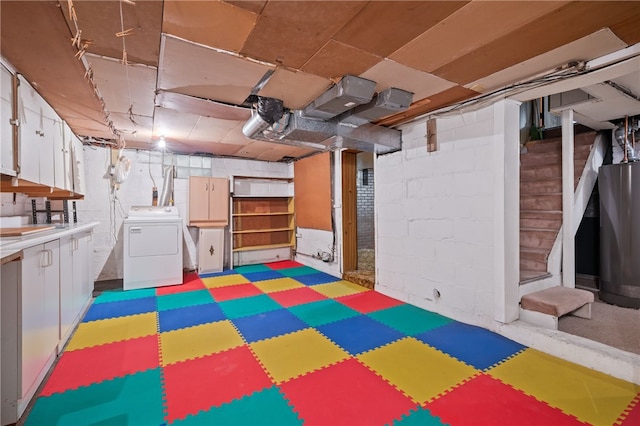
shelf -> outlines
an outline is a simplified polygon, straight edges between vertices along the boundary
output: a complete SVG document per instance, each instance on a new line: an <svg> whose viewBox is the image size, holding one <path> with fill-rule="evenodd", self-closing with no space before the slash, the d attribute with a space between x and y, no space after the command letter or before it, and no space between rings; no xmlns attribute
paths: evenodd
<svg viewBox="0 0 640 426"><path fill-rule="evenodd" d="M272 244L268 245L252 246L248 246L239 248L235 248L234 247L233 252L237 252L248 251L257 250L272 249L276 248L293 247L294 243L283 243L281 244Z"/></svg>
<svg viewBox="0 0 640 426"><path fill-rule="evenodd" d="M233 213L232 216L235 217L248 217L265 216L269 216L288 215L292 215L295 213L291 212L266 212L264 213Z"/></svg>
<svg viewBox="0 0 640 426"><path fill-rule="evenodd" d="M292 231L295 229L291 227L287 227L285 228L267 228L263 229L243 230L236 230L232 231L234 235L235 234L243 234L260 233L277 232L288 231Z"/></svg>

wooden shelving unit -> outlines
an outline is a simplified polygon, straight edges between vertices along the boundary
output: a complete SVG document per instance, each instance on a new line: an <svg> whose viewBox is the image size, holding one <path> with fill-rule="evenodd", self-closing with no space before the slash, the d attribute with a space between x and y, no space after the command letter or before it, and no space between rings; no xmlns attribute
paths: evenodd
<svg viewBox="0 0 640 426"><path fill-rule="evenodd" d="M234 197L232 208L232 227L233 251L262 250L272 248L293 247L295 243L294 206L292 197Z"/></svg>

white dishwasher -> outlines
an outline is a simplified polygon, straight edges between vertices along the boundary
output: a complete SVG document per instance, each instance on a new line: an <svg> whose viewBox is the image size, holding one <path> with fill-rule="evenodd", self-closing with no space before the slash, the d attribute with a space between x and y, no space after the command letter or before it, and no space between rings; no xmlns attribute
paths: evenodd
<svg viewBox="0 0 640 426"><path fill-rule="evenodd" d="M183 280L183 257L182 253L183 239L183 221L176 206L132 206L124 222L123 263L123 289L126 290L182 284Z"/></svg>

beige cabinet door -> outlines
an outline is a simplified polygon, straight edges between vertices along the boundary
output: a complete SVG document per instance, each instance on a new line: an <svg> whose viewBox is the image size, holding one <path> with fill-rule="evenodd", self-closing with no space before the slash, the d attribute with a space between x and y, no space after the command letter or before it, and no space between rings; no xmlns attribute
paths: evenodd
<svg viewBox="0 0 640 426"><path fill-rule="evenodd" d="M190 223L194 222L207 221L209 220L209 177L199 177L191 176L189 179L189 221Z"/></svg>
<svg viewBox="0 0 640 426"><path fill-rule="evenodd" d="M215 272L219 272L223 270L224 249L224 228L201 228L199 233L198 246L198 273L201 274Z"/></svg>
<svg viewBox="0 0 640 426"><path fill-rule="evenodd" d="M229 184L227 178L210 178L209 193L209 204L208 208L209 212L209 220L214 221L219 225L228 225L229 203Z"/></svg>

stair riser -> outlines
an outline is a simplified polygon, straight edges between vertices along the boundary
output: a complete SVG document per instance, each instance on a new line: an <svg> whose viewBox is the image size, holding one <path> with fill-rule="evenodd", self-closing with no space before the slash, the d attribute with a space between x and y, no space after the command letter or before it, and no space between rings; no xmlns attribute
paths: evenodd
<svg viewBox="0 0 640 426"><path fill-rule="evenodd" d="M552 143L546 143L528 144L526 148L526 155L531 155L552 154L557 153L561 155L562 149L562 144L559 142ZM588 141L584 143L578 143L574 144L574 152L576 155L587 157L592 148L592 141Z"/></svg>
<svg viewBox="0 0 640 426"><path fill-rule="evenodd" d="M536 271L545 272L547 271L547 267L546 262L538 262L527 259L520 258L520 269L523 270Z"/></svg>
<svg viewBox="0 0 640 426"><path fill-rule="evenodd" d="M556 194L552 195L522 195L520 199L520 210L538 210L542 211L555 210L562 210L562 194Z"/></svg>
<svg viewBox="0 0 640 426"><path fill-rule="evenodd" d="M546 264L549 253L545 251L544 252L534 251L528 251L524 249L521 252L521 258L527 260L534 262Z"/></svg>
<svg viewBox="0 0 640 426"><path fill-rule="evenodd" d="M562 193L562 180L559 178L551 180L523 181L521 184L520 191L521 194L533 194L556 193Z"/></svg>
<svg viewBox="0 0 640 426"><path fill-rule="evenodd" d="M521 182L533 180L545 179L560 178L562 171L560 165L553 166L521 168L520 172L520 176ZM584 164L577 166L574 172L574 180L576 183L581 176L584 168Z"/></svg>
<svg viewBox="0 0 640 426"><path fill-rule="evenodd" d="M555 240L556 233L552 232L536 231L520 231L520 245L524 247L538 249L543 249L550 250L552 247Z"/></svg>
<svg viewBox="0 0 640 426"><path fill-rule="evenodd" d="M550 229L548 230L559 230L561 224L561 220L552 220L538 219L534 219L520 218L520 227L523 228Z"/></svg>
<svg viewBox="0 0 640 426"><path fill-rule="evenodd" d="M551 149L561 149L562 143L562 138L553 138L542 141L532 141L526 144L528 152L544 152ZM590 147L595 142L596 132L588 132L586 133L581 133L574 136L574 150L584 146Z"/></svg>

